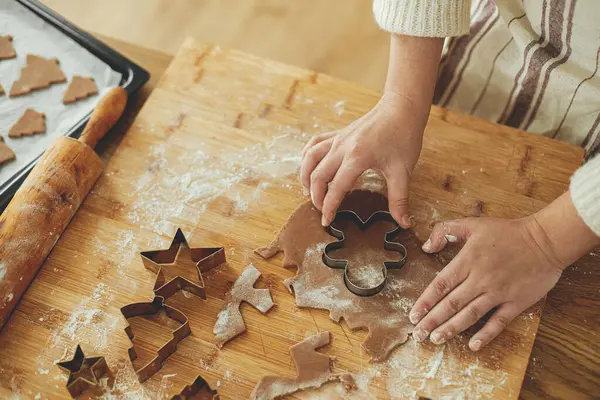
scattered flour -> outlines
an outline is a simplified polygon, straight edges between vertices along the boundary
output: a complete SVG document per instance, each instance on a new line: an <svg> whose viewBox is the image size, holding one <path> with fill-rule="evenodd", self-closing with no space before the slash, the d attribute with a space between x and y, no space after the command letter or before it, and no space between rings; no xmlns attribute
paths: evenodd
<svg viewBox="0 0 600 400"><path fill-rule="evenodd" d="M299 132L293 126L281 127L283 134L272 138L269 142L256 144L240 149L225 151L216 155L209 155L201 149L194 152L187 152L178 158L168 157L168 149L162 144L153 148L151 153L154 159L145 173L140 176L135 184L135 198L127 216L130 221L159 234L171 235L175 232L177 220L194 221L212 203L223 197L228 198L232 203L232 214L243 214L258 200L262 191L272 184L264 179L284 177L298 172L301 160L301 150L306 140L306 134ZM261 180L252 190L248 190L246 183Z"/></svg>
<svg viewBox="0 0 600 400"><path fill-rule="evenodd" d="M2 263L0 263L0 280L1 280L5 277L7 270L6 266Z"/></svg>
<svg viewBox="0 0 600 400"><path fill-rule="evenodd" d="M322 254L322 253L324 249L327 244L327 242L322 242L324 243L319 243L312 247L308 247L305 252L305 257L309 257L314 255L315 254Z"/></svg>
<svg viewBox="0 0 600 400"><path fill-rule="evenodd" d="M461 375L459 362L452 354L447 344L433 348L423 346L411 338L396 350L385 362L369 365L354 376L359 390L369 393L369 385L375 382L383 383L389 398L418 398L422 396L428 398L453 399L486 398L497 389L502 389L507 382L507 372L484 368L480 364L476 354L470 353L466 354L473 359Z"/></svg>
<svg viewBox="0 0 600 400"><path fill-rule="evenodd" d="M337 102L336 102L334 106L336 114L341 117L344 113L345 109L344 107L346 102L345 100L341 100Z"/></svg>
<svg viewBox="0 0 600 400"><path fill-rule="evenodd" d="M377 265L362 265L356 268L349 268L348 273L349 281L358 286L367 288L377 286L383 281L384 277L383 270L381 266Z"/></svg>

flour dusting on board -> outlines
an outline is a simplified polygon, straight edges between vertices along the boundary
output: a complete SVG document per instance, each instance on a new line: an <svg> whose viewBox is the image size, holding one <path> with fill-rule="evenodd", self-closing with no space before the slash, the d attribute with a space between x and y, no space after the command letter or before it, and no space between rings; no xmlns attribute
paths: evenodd
<svg viewBox="0 0 600 400"><path fill-rule="evenodd" d="M458 399L485 398L500 390L500 397L505 397L511 395L504 386L508 376L506 372L492 368L484 368L476 354L471 352L463 352L467 355L462 374L455 372L461 368L455 353L460 345L430 346L423 345L411 338L391 355L389 359L384 362L366 366L354 376L359 391L363 393L369 393L369 385L384 386L390 398L411 398Z"/></svg>
<svg viewBox="0 0 600 400"><path fill-rule="evenodd" d="M297 174L301 160L301 150L307 139L306 134L290 127L280 127L282 134L274 137L265 143L254 144L244 148L225 151L215 154L210 154L202 149L186 152L176 157L169 157L169 147L163 143L152 148L151 153L153 160L149 168L135 182L135 198L127 216L131 222L160 234L172 235L177 228L176 221L196 221L199 214L203 213L212 202L225 198L230 204L230 215L234 216L246 213L253 205L259 203L262 192L272 185L268 180Z"/></svg>

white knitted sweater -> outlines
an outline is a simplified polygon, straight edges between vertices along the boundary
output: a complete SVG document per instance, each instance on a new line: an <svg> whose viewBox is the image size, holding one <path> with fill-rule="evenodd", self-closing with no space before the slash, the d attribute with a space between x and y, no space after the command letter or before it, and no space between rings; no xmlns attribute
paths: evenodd
<svg viewBox="0 0 600 400"><path fill-rule="evenodd" d="M442 60L434 102L442 106L460 110L535 133L553 137L583 146L588 152L588 162L577 170L571 179L570 189L573 202L580 216L595 233L600 236L600 78L595 75L599 72L600 49L596 44L584 39L592 33L600 36L600 3L596 0L584 0L577 3L567 0L559 7L551 6L548 1L524 2L519 0L469 0L374 0L373 9L376 21L385 31L412 36L431 37L454 37L455 43L446 47L449 51L444 57L453 58L452 49L456 49L463 60L455 63ZM551 30L562 34L552 36ZM519 70L510 66L524 66ZM469 37L471 23L474 27ZM451 67L460 72L450 71Z"/></svg>

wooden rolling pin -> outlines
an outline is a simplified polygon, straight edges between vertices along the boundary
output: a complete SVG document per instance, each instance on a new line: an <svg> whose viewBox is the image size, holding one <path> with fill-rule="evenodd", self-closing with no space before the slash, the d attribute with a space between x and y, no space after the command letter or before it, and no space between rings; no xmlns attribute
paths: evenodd
<svg viewBox="0 0 600 400"><path fill-rule="evenodd" d="M56 139L40 159L0 217L0 331L7 321L12 311L63 232L85 197L102 172L102 161L92 148L108 132L121 116L127 103L127 93L123 88L117 87L109 91L99 102L79 139L63 137Z"/></svg>

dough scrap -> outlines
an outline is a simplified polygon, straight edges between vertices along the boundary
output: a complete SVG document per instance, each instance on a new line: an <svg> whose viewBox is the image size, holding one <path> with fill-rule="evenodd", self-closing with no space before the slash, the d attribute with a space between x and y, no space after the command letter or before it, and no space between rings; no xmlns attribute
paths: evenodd
<svg viewBox="0 0 600 400"><path fill-rule="evenodd" d="M338 322L343 317L351 329L367 329L369 333L361 345L374 362L386 360L392 350L406 341L413 328L408 318L410 309L420 294L443 266L435 256L425 254L421 249L422 243L410 229L399 234L397 240L406 247L408 253L406 265L401 269L388 271L387 284L380 293L370 297L360 297L353 294L345 287L342 270L330 269L322 263L322 253L325 245L335 240L322 228L320 212L309 201L301 205L292 213L271 245L255 250L262 258L270 258L280 252L284 253L283 267L297 267L297 275L285 281L286 286L295 296L297 306L329 310L331 320ZM350 265L356 265L361 256L363 265L390 258L383 249L383 235L391 227L383 220L362 233L354 224L340 225L334 221L334 227L347 231L347 245L336 253L336 257L350 259ZM377 210L387 210L387 199L381 194L364 190L355 190L347 195L339 209L351 209L365 219ZM392 257L397 257L397 253L392 253ZM381 273L380 267L376 272Z"/></svg>
<svg viewBox="0 0 600 400"><path fill-rule="evenodd" d="M245 301L261 312L266 314L274 305L269 289L256 289L253 287L255 283L261 275L254 265L249 265L242 273L235 282L232 288L226 295L225 302L219 314L213 330L217 341L217 346L221 347L228 341L244 332L246 328L240 309L241 302Z"/></svg>
<svg viewBox="0 0 600 400"><path fill-rule="evenodd" d="M319 388L325 383L332 381L337 381L341 382L346 390L354 389L356 386L353 376L348 373L332 373L332 360L329 356L316 352L317 349L330 343L330 332L325 331L315 334L296 344L290 348L290 352L297 371L297 376L293 378L270 376L265 376L261 378L250 396L250 399L262 400L275 399L303 390Z"/></svg>
<svg viewBox="0 0 600 400"><path fill-rule="evenodd" d="M0 36L0 60L7 59L11 59L16 57L16 53L12 45L12 40L13 40L12 36L8 35L4 36Z"/></svg>
<svg viewBox="0 0 600 400"><path fill-rule="evenodd" d="M4 142L4 138L0 136L0 165L1 165L16 158L15 154Z"/></svg>
<svg viewBox="0 0 600 400"><path fill-rule="evenodd" d="M39 133L43 133L46 131L45 114L36 111L28 108L15 124L10 130L8 136L14 138L26 136L30 136Z"/></svg>
<svg viewBox="0 0 600 400"><path fill-rule="evenodd" d="M14 82L10 90L9 96L12 97L20 96L36 90L49 87L51 84L65 82L66 78L60 67L57 59L46 59L39 56L28 54L26 61L26 66L21 69L21 75L18 80Z"/></svg>
<svg viewBox="0 0 600 400"><path fill-rule="evenodd" d="M93 78L87 78L79 76L73 76L72 80L64 94L63 99L63 104L70 104L75 102L97 94L98 90Z"/></svg>

